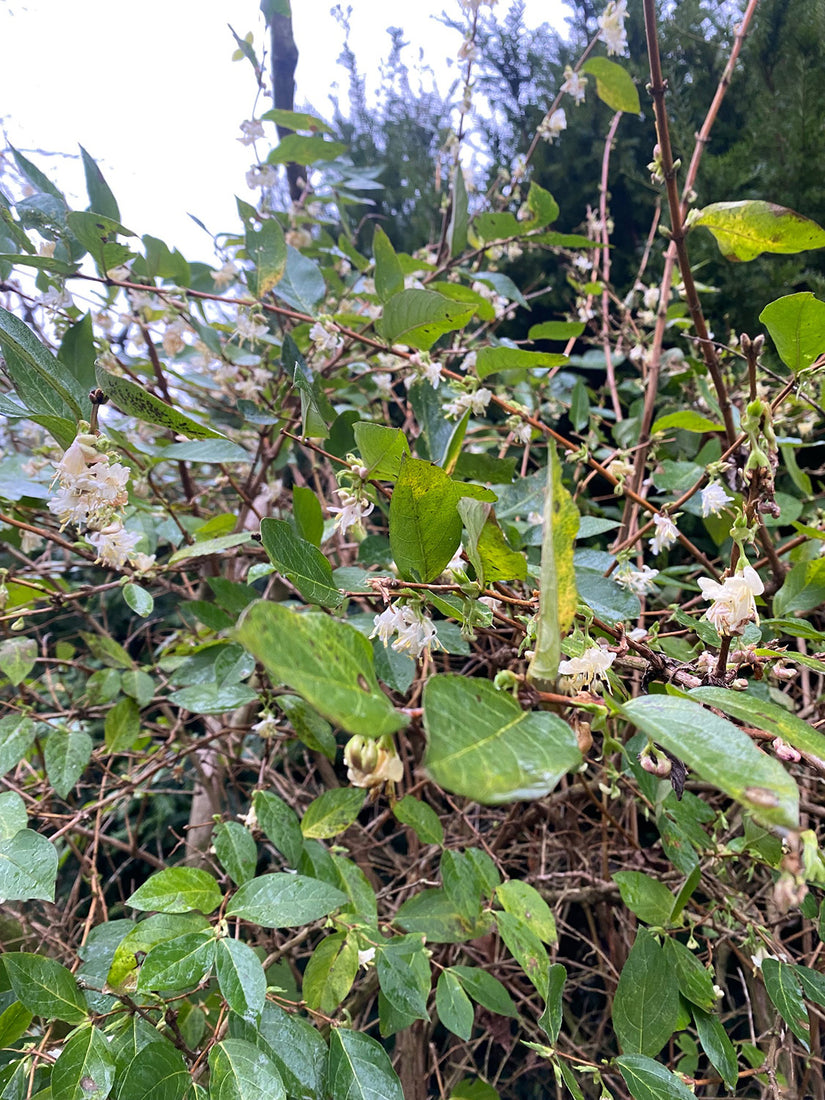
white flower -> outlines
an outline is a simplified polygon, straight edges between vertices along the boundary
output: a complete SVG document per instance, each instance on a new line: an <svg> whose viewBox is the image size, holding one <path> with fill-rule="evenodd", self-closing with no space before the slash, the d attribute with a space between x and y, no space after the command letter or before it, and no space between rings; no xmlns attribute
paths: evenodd
<svg viewBox="0 0 825 1100"><path fill-rule="evenodd" d="M627 17L627 9L626 0L610 0L605 10L598 20L599 30L598 38L606 44L608 55L625 53L627 49L627 38L624 23Z"/></svg>
<svg viewBox="0 0 825 1100"><path fill-rule="evenodd" d="M660 298L660 289L656 286L649 286L644 289L643 298L645 309L652 311L657 310Z"/></svg>
<svg viewBox="0 0 825 1100"><path fill-rule="evenodd" d="M357 734L349 740L344 750L344 761L348 768L347 775L353 786L368 789L380 786L387 782L399 782L403 777L403 765L390 741L383 739L377 741Z"/></svg>
<svg viewBox="0 0 825 1100"><path fill-rule="evenodd" d="M611 690L607 677L607 671L614 662L616 654L597 645L589 647L581 656L559 662L559 673L567 678L568 684L576 693L584 687L598 689L602 684Z"/></svg>
<svg viewBox="0 0 825 1100"><path fill-rule="evenodd" d="M309 337L319 349L326 353L335 354L343 347L344 342L337 329L329 322L325 323L318 321L310 328Z"/></svg>
<svg viewBox="0 0 825 1100"><path fill-rule="evenodd" d="M162 338L162 345L165 353L169 356L174 356L183 350L187 346L182 335L188 330L185 322L179 318L167 325Z"/></svg>
<svg viewBox="0 0 825 1100"><path fill-rule="evenodd" d="M701 502L702 516L706 517L719 514L726 504L731 503L734 498L728 496L725 492L724 488L718 483L711 483L701 491Z"/></svg>
<svg viewBox="0 0 825 1100"><path fill-rule="evenodd" d="M264 137L264 130L261 120L248 120L241 123L240 127L243 136L237 139L242 145L247 146L253 144L256 139Z"/></svg>
<svg viewBox="0 0 825 1100"><path fill-rule="evenodd" d="M278 181L278 174L276 168L270 165L254 166L246 173L246 182L248 187L252 190L259 188L264 189L274 187Z"/></svg>
<svg viewBox="0 0 825 1100"><path fill-rule="evenodd" d="M764 589L763 583L754 569L748 565L740 572L726 579L722 583L706 578L699 578L699 584L704 599L712 602L704 617L717 629L720 635L728 636L742 633L750 621L759 622L754 597L763 593Z"/></svg>
<svg viewBox="0 0 825 1100"><path fill-rule="evenodd" d="M655 535L648 541L655 555L673 545L678 540L678 530L672 519L668 516L659 514L654 514Z"/></svg>
<svg viewBox="0 0 825 1100"><path fill-rule="evenodd" d="M437 637L436 627L418 606L397 604L389 607L381 614L374 617L374 628L369 638L378 637L386 647L393 633L397 633L398 637L392 643L392 648L398 652L408 652L415 660L433 647L443 648Z"/></svg>
<svg viewBox="0 0 825 1100"><path fill-rule="evenodd" d="M615 573L616 582L625 589L634 593L639 596L647 595L655 591L655 579L659 576L659 571L646 565L639 569L632 569L628 562Z"/></svg>
<svg viewBox="0 0 825 1100"><path fill-rule="evenodd" d="M376 947L371 947L366 949L358 951L358 963L359 967L368 967L373 962L376 952Z"/></svg>
<svg viewBox="0 0 825 1100"><path fill-rule="evenodd" d="M97 551L97 561L112 568L121 569L134 549L141 536L139 532L129 532L123 528L122 524L119 520L98 531L87 532L86 537Z"/></svg>
<svg viewBox="0 0 825 1100"><path fill-rule="evenodd" d="M251 344L268 332L268 327L253 315L241 312L239 312L233 336L238 336L241 347L248 340Z"/></svg>
<svg viewBox="0 0 825 1100"><path fill-rule="evenodd" d="M375 372L370 375L372 381L375 385L379 393L383 398L390 399L392 395L393 378L391 374L386 372Z"/></svg>
<svg viewBox="0 0 825 1100"><path fill-rule="evenodd" d="M341 487L336 491L343 507L330 507L329 512L336 514L335 529L343 534L347 532L349 528L355 526L373 511L374 503L356 493Z"/></svg>
<svg viewBox="0 0 825 1100"><path fill-rule="evenodd" d="M492 397L492 392L483 387L472 393L461 393L445 406L444 411L445 416L449 418L461 418L468 409L472 410L473 415L478 416L483 415Z"/></svg>
<svg viewBox="0 0 825 1100"><path fill-rule="evenodd" d="M238 275L238 270L235 264L231 260L227 260L223 264L221 268L212 272L212 277L216 288L221 289L235 281Z"/></svg>
<svg viewBox="0 0 825 1100"><path fill-rule="evenodd" d="M393 634L403 627L404 621L401 608L395 605L389 605L381 614L374 616L374 628L369 637L378 637L384 646L387 647Z"/></svg>
<svg viewBox="0 0 825 1100"><path fill-rule="evenodd" d="M417 353L410 356L410 362L415 368L418 375L428 381L435 390L441 381L441 364L432 360L427 353Z"/></svg>
<svg viewBox="0 0 825 1100"><path fill-rule="evenodd" d="M591 270L593 266L592 258L587 253L578 253L573 259L572 263L575 268L583 272L587 272Z"/></svg>
<svg viewBox="0 0 825 1100"><path fill-rule="evenodd" d="M137 574L145 574L154 566L156 558L155 555L147 555L141 552L130 554L130 563Z"/></svg>
<svg viewBox="0 0 825 1100"><path fill-rule="evenodd" d="M568 65L564 72L565 80L561 87L561 92L566 93L572 96L576 105L581 104L585 99L586 92L587 78L574 71Z"/></svg>
<svg viewBox="0 0 825 1100"><path fill-rule="evenodd" d="M95 449L93 436L76 438L56 465L55 479L61 486L48 504L48 508L60 521L62 528L68 524L100 526L110 522L114 511L125 504L128 498L126 487L129 477L129 469L118 462L110 464L108 456Z"/></svg>
<svg viewBox="0 0 825 1100"><path fill-rule="evenodd" d="M563 131L567 128L567 124L566 115L564 109L558 108L549 115L544 118L538 128L538 135L550 143Z"/></svg>

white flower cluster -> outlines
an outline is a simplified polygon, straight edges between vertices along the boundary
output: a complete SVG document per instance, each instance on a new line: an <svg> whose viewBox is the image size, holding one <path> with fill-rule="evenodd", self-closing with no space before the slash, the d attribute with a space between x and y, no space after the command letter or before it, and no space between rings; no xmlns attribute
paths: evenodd
<svg viewBox="0 0 825 1100"><path fill-rule="evenodd" d="M644 565L639 569L632 569L629 563L625 563L615 574L615 580L622 587L638 596L643 596L655 592L655 583L660 571Z"/></svg>
<svg viewBox="0 0 825 1100"><path fill-rule="evenodd" d="M99 563L121 570L128 559L140 573L150 568L155 560L133 550L140 538L140 533L126 531L123 525L121 512L128 499L126 487L129 479L129 469L118 462L110 463L108 455L98 450L96 436L89 434L79 434L56 465L55 480L60 486L47 507L59 520L62 528L71 523L81 529L86 528L85 536L97 552Z"/></svg>
<svg viewBox="0 0 825 1100"><path fill-rule="evenodd" d="M585 99L586 93L587 77L583 76L576 72L568 65L564 71L565 80L560 89L562 93L568 94L573 98L576 105L580 105Z"/></svg>
<svg viewBox="0 0 825 1100"><path fill-rule="evenodd" d="M418 376L429 382L434 389L437 389L441 380L441 374L442 368L440 363L431 359L427 352L415 352L410 357L410 363L415 369Z"/></svg>
<svg viewBox="0 0 825 1100"><path fill-rule="evenodd" d="M252 145L256 139L260 139L264 137L264 129L261 120L246 120L239 125L243 136L237 139L242 145L247 146Z"/></svg>
<svg viewBox="0 0 825 1100"><path fill-rule="evenodd" d="M369 638L378 637L386 648L393 634L398 635L391 644L393 649L398 652L405 652L415 659L434 648L444 648L438 640L436 628L431 619L421 610L420 606L396 603L374 618L374 628Z"/></svg>
<svg viewBox="0 0 825 1100"><path fill-rule="evenodd" d="M722 486L717 483L711 483L702 490L701 495L701 508L702 516L706 518L712 515L717 516L728 503L732 503L734 498L728 496Z"/></svg>
<svg viewBox="0 0 825 1100"><path fill-rule="evenodd" d="M460 419L469 408L475 416L482 416L490 402L493 395L489 389L482 387L473 392L464 392L459 394L444 407L444 415L448 418Z"/></svg>
<svg viewBox="0 0 825 1100"><path fill-rule="evenodd" d="M699 584L703 598L712 603L704 616L717 630L722 637L743 634L746 624L759 621L755 603L755 596L764 593L764 585L753 567L747 565L739 572L721 582L706 578L699 578Z"/></svg>
<svg viewBox="0 0 825 1100"><path fill-rule="evenodd" d="M673 545L678 539L679 532L673 520L668 516L656 513L654 517L655 534L648 542L655 555Z"/></svg>
<svg viewBox="0 0 825 1100"><path fill-rule="evenodd" d="M343 507L330 507L329 511L336 515L335 530L345 535L349 528L356 526L374 510L374 503L365 498L361 493L344 488L340 488L336 491Z"/></svg>
<svg viewBox="0 0 825 1100"><path fill-rule="evenodd" d="M584 687L599 690L603 684L610 692L611 690L607 676L607 671L613 664L616 654L595 644L586 650L579 656L560 662L559 667L559 673L566 678L567 685L574 692L578 692Z"/></svg>
<svg viewBox="0 0 825 1100"><path fill-rule="evenodd" d="M627 15L627 5L626 0L611 0L598 20L599 30L599 39L606 45L608 55L623 55L627 50L627 37L624 25Z"/></svg>
<svg viewBox="0 0 825 1100"><path fill-rule="evenodd" d="M538 128L537 133L541 138L550 143L564 131L567 127L566 115L563 108L558 108L544 118Z"/></svg>
<svg viewBox="0 0 825 1100"><path fill-rule="evenodd" d="M327 354L334 355L343 347L344 342L337 328L329 321L318 321L310 328L309 336L317 348Z"/></svg>

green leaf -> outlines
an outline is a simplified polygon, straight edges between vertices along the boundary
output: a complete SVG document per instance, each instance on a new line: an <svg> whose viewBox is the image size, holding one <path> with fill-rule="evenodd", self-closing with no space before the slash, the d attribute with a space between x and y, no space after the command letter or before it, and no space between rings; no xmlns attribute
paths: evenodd
<svg viewBox="0 0 825 1100"><path fill-rule="evenodd" d="M105 1100L109 1095L115 1078L115 1064L108 1041L101 1031L91 1026L83 1026L74 1032L65 1042L62 1050L53 1068L50 1080L52 1096L67 1100Z"/></svg>
<svg viewBox="0 0 825 1100"><path fill-rule="evenodd" d="M483 241L505 240L509 238L521 236L529 231L529 223L520 222L512 213L483 212L475 217L474 224L476 231Z"/></svg>
<svg viewBox="0 0 825 1100"><path fill-rule="evenodd" d="M441 853L440 867L444 891L454 904L457 911L468 926L476 922L481 917L481 898L484 886L472 863L465 853L446 849Z"/></svg>
<svg viewBox="0 0 825 1100"><path fill-rule="evenodd" d="M495 500L495 494L480 487L453 481L443 469L423 460L404 458L391 500L389 518L391 552L402 577L427 583L435 579L444 569L460 544L462 524L457 508L458 499L466 495L485 500Z"/></svg>
<svg viewBox="0 0 825 1100"><path fill-rule="evenodd" d="M679 1012L679 993L675 976L666 964L662 949L650 933L640 928L621 973L613 1004L613 1022L615 1033L624 1053L655 1055L670 1037L675 1029Z"/></svg>
<svg viewBox="0 0 825 1100"><path fill-rule="evenodd" d="M474 1019L474 1010L469 998L455 974L448 968L440 974L436 988L436 1008L441 1024L466 1042L471 1038Z"/></svg>
<svg viewBox="0 0 825 1100"><path fill-rule="evenodd" d="M322 541L324 524L321 506L317 496L309 487L294 485L292 490L293 502L293 516L299 537L319 547ZM246 601L245 606L252 601Z"/></svg>
<svg viewBox="0 0 825 1100"><path fill-rule="evenodd" d="M549 989L549 962L546 950L540 939L526 921L508 912L496 912L495 919L501 938L528 978L545 1001L548 997Z"/></svg>
<svg viewBox="0 0 825 1100"><path fill-rule="evenodd" d="M58 859L57 852L53 844L46 838L34 831L22 828L13 835L0 841L0 896L7 901L26 901L36 899L54 902Z"/></svg>
<svg viewBox="0 0 825 1100"><path fill-rule="evenodd" d="M298 590L306 602L327 607L336 607L342 602L342 594L334 585L331 565L320 549L311 542L297 536L287 520L265 518L261 524L261 534L264 547L272 563Z"/></svg>
<svg viewBox="0 0 825 1100"><path fill-rule="evenodd" d="M289 1095L297 1100L315 1100L325 1095L324 1078L327 1059L327 1047L317 1029L305 1019L290 1013L271 1003L265 1003L259 1027L259 1034L273 1052L273 1060L278 1068Z"/></svg>
<svg viewBox="0 0 825 1100"><path fill-rule="evenodd" d="M560 212L559 206L552 194L531 180L526 205L533 216L529 224L543 227L551 224L557 220Z"/></svg>
<svg viewBox="0 0 825 1100"><path fill-rule="evenodd" d="M365 802L367 791L356 788L341 787L325 791L310 803L301 819L301 831L304 837L311 839L325 839L333 837L346 830L356 819Z"/></svg>
<svg viewBox="0 0 825 1100"><path fill-rule="evenodd" d="M120 668L130 670L135 667L135 663L124 648L112 638L105 634L97 634L80 630L80 636L94 657L108 667L113 668Z"/></svg>
<svg viewBox="0 0 825 1100"><path fill-rule="evenodd" d="M650 428L651 434L673 430L681 430L701 434L709 432L722 430L722 425L705 417L693 410L683 410L659 417Z"/></svg>
<svg viewBox="0 0 825 1100"><path fill-rule="evenodd" d="M518 369L545 369L559 366L568 362L568 356L559 353L533 352L518 348L500 347L484 347L477 352L476 372L480 380L500 371Z"/></svg>
<svg viewBox="0 0 825 1100"><path fill-rule="evenodd" d="M137 1051L117 1082L117 1095L120 1100L181 1100L191 1086L191 1077L181 1054L169 1041L149 1042Z"/></svg>
<svg viewBox="0 0 825 1100"><path fill-rule="evenodd" d="M806 1050L810 1050L810 1023L807 1009L802 996L802 989L792 966L773 958L764 958L761 969L768 995L782 1018L794 1034L803 1044Z"/></svg>
<svg viewBox="0 0 825 1100"><path fill-rule="evenodd" d="M12 715L0 720L0 776L4 776L18 764L33 743L36 735L36 728L33 722L27 717Z"/></svg>
<svg viewBox="0 0 825 1100"><path fill-rule="evenodd" d="M668 925L674 906L674 896L665 884L642 872L636 871L615 872L612 877L618 886L623 902L641 920L648 924L661 927Z"/></svg>
<svg viewBox="0 0 825 1100"><path fill-rule="evenodd" d="M225 1039L210 1049L208 1059L210 1070L209 1095L217 1100L286 1100L286 1094L282 1080L274 1062L267 1058L254 1043L241 1039Z"/></svg>
<svg viewBox="0 0 825 1100"><path fill-rule="evenodd" d="M404 459L410 457L410 446L402 430L376 423L365 421L359 421L353 425L353 431L357 446L364 464L368 469L368 477L380 480L395 480L398 476Z"/></svg>
<svg viewBox="0 0 825 1100"><path fill-rule="evenodd" d="M257 877L241 886L232 898L226 911L226 916L236 916L268 928L300 927L327 915L347 902L347 896L341 891L321 881L301 875L278 872Z"/></svg>
<svg viewBox="0 0 825 1100"><path fill-rule="evenodd" d="M377 949L375 961L376 969L382 993L394 1010L409 1019L429 1019L427 1004L431 986L431 974L428 954L424 947L425 936L418 934L395 938Z"/></svg>
<svg viewBox="0 0 825 1100"><path fill-rule="evenodd" d="M395 294L385 305L382 320L376 326L384 340L389 344L402 343L421 350L429 350L440 337L451 331L462 328L472 319L474 309L463 304L451 301L436 292L420 289L407 289Z"/></svg>
<svg viewBox="0 0 825 1100"><path fill-rule="evenodd" d="M68 369L50 353L28 326L7 310L0 308L0 346L6 358L6 367L17 389L19 397L33 413L46 413L65 418L70 412L75 419L88 418L90 407L88 395Z"/></svg>
<svg viewBox="0 0 825 1100"><path fill-rule="evenodd" d="M91 757L93 746L92 738L82 730L57 728L51 731L46 740L44 751L44 759L47 775L52 786L59 797L65 799L83 772Z"/></svg>
<svg viewBox="0 0 825 1100"><path fill-rule="evenodd" d="M552 1042L555 1043L558 1038L563 1018L563 993L567 975L566 967L559 963L555 963L550 966L548 978L548 990L546 998L546 1007L538 1022Z"/></svg>
<svg viewBox="0 0 825 1100"><path fill-rule="evenodd" d="M422 843L443 845L444 835L443 827L437 814L430 806L411 795L407 795L393 805L393 813L398 821L412 828Z"/></svg>
<svg viewBox="0 0 825 1100"><path fill-rule="evenodd" d="M140 585L130 582L123 587L123 595L124 601L130 609L142 618L146 618L151 614L154 608L154 598L149 591Z"/></svg>
<svg viewBox="0 0 825 1100"><path fill-rule="evenodd" d="M664 955L668 966L675 973L680 992L683 997L706 1012L710 1012L717 1005L712 972L707 969L690 949L675 938L667 937L663 943Z"/></svg>
<svg viewBox="0 0 825 1100"><path fill-rule="evenodd" d="M322 715L349 732L374 737L393 732L406 724L406 718L395 711L386 695L381 690L375 676L372 647L369 641L353 627L321 613L294 612L278 604L259 600L245 612L234 636L261 662L275 683L287 685L300 694Z"/></svg>
<svg viewBox="0 0 825 1100"><path fill-rule="evenodd" d="M73 235L88 252L94 261L99 273L104 276L108 270L128 261L134 255L127 246L117 240L118 236L135 237L133 233L116 220L92 211L74 211L67 214L66 221Z"/></svg>
<svg viewBox="0 0 825 1100"><path fill-rule="evenodd" d="M786 575L783 584L774 597L773 608L775 617L782 617L790 614L811 611L825 601L825 558L815 558L811 560L800 562L793 566Z"/></svg>
<svg viewBox="0 0 825 1100"><path fill-rule="evenodd" d="M582 335L586 327L584 323L575 322L551 321L531 326L528 332L528 339L532 341L541 339L563 341L574 339Z"/></svg>
<svg viewBox="0 0 825 1100"><path fill-rule="evenodd" d="M561 465L554 445L548 447L547 479L543 507L543 525L539 592L539 611L537 619L534 653L527 670L527 679L540 690L554 690L561 656L560 641L572 625L577 605L577 578L574 566L574 545L579 524L579 512L570 494L561 481Z"/></svg>
<svg viewBox="0 0 825 1100"><path fill-rule="evenodd" d="M303 848L303 837L298 818L294 811L274 793L265 791L256 791L253 796L253 809L259 826L276 848L284 856L291 867L297 867Z"/></svg>
<svg viewBox="0 0 825 1100"><path fill-rule="evenodd" d="M712 1065L717 1069L726 1087L730 1090L735 1089L738 1079L738 1070L735 1048L718 1016L710 1014L694 1006L692 1010L699 1040Z"/></svg>
<svg viewBox="0 0 825 1100"><path fill-rule="evenodd" d="M450 250L450 256L454 258L462 254L467 246L469 221L468 214L468 199L463 172L461 165L457 163L453 181L450 210L450 217L448 225L446 242Z"/></svg>
<svg viewBox="0 0 825 1100"><path fill-rule="evenodd" d="M428 942L447 943L460 943L477 938L489 932L492 925L492 918L489 913L483 913L475 923L468 923L458 911L454 903L442 889L424 889L403 903L396 915L395 921L407 931L424 933Z"/></svg>
<svg viewBox="0 0 825 1100"><path fill-rule="evenodd" d="M723 255L731 261L750 261L763 252L788 254L825 247L825 231L818 224L783 206L759 200L741 200L739 201L714 203L690 213L687 222L688 227L703 226L713 234Z"/></svg>
<svg viewBox="0 0 825 1100"><path fill-rule="evenodd" d="M504 910L520 918L545 944L552 945L558 942L555 919L547 903L537 890L528 883L520 880L511 880L498 886L496 890L496 895Z"/></svg>
<svg viewBox="0 0 825 1100"><path fill-rule="evenodd" d="M593 75L596 79L596 91L600 99L612 110L637 114L641 111L638 91L631 76L621 65L602 57L591 57L581 67L581 72Z"/></svg>
<svg viewBox="0 0 825 1100"><path fill-rule="evenodd" d="M169 444L156 449L153 456L163 460L171 459L178 461L213 464L239 462L249 463L252 457L243 447L226 439L216 438L201 440L192 440Z"/></svg>
<svg viewBox="0 0 825 1100"><path fill-rule="evenodd" d="M329 1059L327 1069L327 1084L331 1100L404 1100L401 1086L386 1052L376 1040L363 1033L341 1028L332 1028L330 1035Z"/></svg>
<svg viewBox="0 0 825 1100"><path fill-rule="evenodd" d="M375 285L376 293L381 301L385 302L395 294L404 289L404 274L401 264L387 235L380 225L376 225L373 240L373 249L375 260Z"/></svg>
<svg viewBox="0 0 825 1100"><path fill-rule="evenodd" d="M321 135L311 135L287 134L266 158L268 164L280 164L295 163L306 167L321 161L333 160L347 151L347 147L343 142L328 141Z"/></svg>
<svg viewBox="0 0 825 1100"><path fill-rule="evenodd" d="M213 912L222 902L223 896L215 878L208 872L199 868L173 867L155 873L127 899L126 904L140 910L152 910L163 913L183 913L193 910L199 910L205 914Z"/></svg>
<svg viewBox="0 0 825 1100"><path fill-rule="evenodd" d="M336 414L325 394L318 379L309 368L291 336L287 334L284 338L282 350L282 365L300 394L301 404L302 434L324 438L328 435L327 426L336 418Z"/></svg>
<svg viewBox="0 0 825 1100"><path fill-rule="evenodd" d="M825 303L819 300L810 292L802 292L782 297L768 304L759 315L759 320L764 324L773 340L780 358L795 373L809 367L820 356L825 345Z"/></svg>
<svg viewBox="0 0 825 1100"><path fill-rule="evenodd" d="M257 847L251 833L238 822L230 821L217 824L213 832L213 844L217 858L235 883L240 885L254 877L257 860Z"/></svg>
<svg viewBox="0 0 825 1100"><path fill-rule="evenodd" d="M778 761L761 752L741 729L707 711L697 711L691 699L657 695L636 698L621 708L631 722L653 739L682 760L703 779L712 784L749 809L758 821L798 829L799 795L796 783Z"/></svg>
<svg viewBox="0 0 825 1100"><path fill-rule="evenodd" d="M296 249L288 245L286 271L274 290L275 295L297 310L309 314L313 314L315 307L323 298L326 292L324 277L317 263Z"/></svg>
<svg viewBox="0 0 825 1100"><path fill-rule="evenodd" d="M0 1013L0 1044L4 1047L10 1047L23 1037L30 1026L33 1016L18 1000L12 1000ZM9 998L13 997L13 993L9 993Z"/></svg>
<svg viewBox="0 0 825 1100"><path fill-rule="evenodd" d="M476 1002L496 1014L517 1019L518 1013L516 1007L506 988L501 982L486 971L478 967L468 966L452 966L450 971L458 977L463 987Z"/></svg>
<svg viewBox="0 0 825 1100"><path fill-rule="evenodd" d="M702 687L689 691L690 696L750 725L759 727L779 737L800 751L825 761L825 736L806 722L792 714L783 706L754 696L749 693L740 693L724 688Z"/></svg>
<svg viewBox="0 0 825 1100"><path fill-rule="evenodd" d="M554 788L562 776L580 765L581 757L575 734L561 718L546 712L525 712L509 693L499 692L489 681L450 674L431 677L424 690L423 709L428 741L424 764L432 779L446 789L485 804L495 805L517 800L542 797Z"/></svg>
<svg viewBox="0 0 825 1100"><path fill-rule="evenodd" d="M678 1077L652 1058L643 1055L632 1054L619 1057L616 1061L634 1100L695 1100L694 1094Z"/></svg>
<svg viewBox="0 0 825 1100"><path fill-rule="evenodd" d="M319 1010L327 1015L332 1014L350 992L358 969L358 950L356 942L344 933L336 933L325 938L318 944L308 962L303 976L302 989L304 999L310 1009Z"/></svg>
<svg viewBox="0 0 825 1100"><path fill-rule="evenodd" d="M26 828L27 822L27 815L24 801L16 791L2 791L0 795L0 841L10 839L21 830ZM1 888L0 896L8 896Z"/></svg>
<svg viewBox="0 0 825 1100"><path fill-rule="evenodd" d="M215 941L211 928L205 932L190 933L159 943L149 951L141 965L138 975L137 985L138 991L177 991L194 989L211 973L215 956Z"/></svg>
<svg viewBox="0 0 825 1100"><path fill-rule="evenodd" d="M215 966L220 991L230 1009L249 1022L257 1023L265 1002L267 982L261 961L251 947L239 940L227 937L217 940L215 950Z"/></svg>
<svg viewBox="0 0 825 1100"><path fill-rule="evenodd" d="M131 750L141 731L139 708L135 700L131 698L122 698L107 713L104 724L104 736L107 749L113 753L127 752Z"/></svg>
<svg viewBox="0 0 825 1100"><path fill-rule="evenodd" d="M250 542L252 538L250 532L239 532L232 534L205 539L183 547L172 555L169 560L169 564L177 564L182 561L223 553L225 551Z"/></svg>
<svg viewBox="0 0 825 1100"><path fill-rule="evenodd" d="M118 205L112 192L96 162L84 148L80 147L90 205L89 210L119 223L120 215Z"/></svg>
<svg viewBox="0 0 825 1100"><path fill-rule="evenodd" d="M514 550L509 546L495 517L492 505L473 499L463 499L458 502L458 510L467 532L466 552L476 572L476 578L481 586L489 585L496 581L525 580L527 573L527 562L524 554Z"/></svg>
<svg viewBox="0 0 825 1100"><path fill-rule="evenodd" d="M34 1015L49 1020L58 1019L74 1025L85 1022L88 1016L87 1006L72 974L54 959L34 954L13 952L3 954L3 964L17 999Z"/></svg>
<svg viewBox="0 0 825 1100"><path fill-rule="evenodd" d="M332 129L327 123L312 114L282 109L271 109L261 115L262 119L274 122L278 126L298 131L322 132L331 133ZM280 10L280 14L289 15L288 4Z"/></svg>
<svg viewBox="0 0 825 1100"><path fill-rule="evenodd" d="M87 312L80 320L68 328L63 336L58 353L58 358L71 372L85 393L94 388L95 384L94 366L95 358L94 330L91 313Z"/></svg>
<svg viewBox="0 0 825 1100"><path fill-rule="evenodd" d="M97 385L124 414L145 422L165 428L176 434L180 434L194 439L223 438L221 433L199 423L158 399L141 386L125 378L113 375L97 365L95 371Z"/></svg>
<svg viewBox="0 0 825 1100"><path fill-rule="evenodd" d="M37 662L37 643L34 638L22 637L11 637L5 639L0 645L0 669L5 675L13 686L19 685L29 674Z"/></svg>
<svg viewBox="0 0 825 1100"><path fill-rule="evenodd" d="M171 694L169 698L169 702L198 714L221 714L256 701L258 696L255 690L243 683L229 683L217 684L213 683L184 688Z"/></svg>
<svg viewBox="0 0 825 1100"><path fill-rule="evenodd" d="M253 265L253 270L246 274L250 292L257 299L263 299L283 276L287 261L286 243L283 230L275 217L264 219L259 230L248 227L245 236L245 245L248 256Z"/></svg>

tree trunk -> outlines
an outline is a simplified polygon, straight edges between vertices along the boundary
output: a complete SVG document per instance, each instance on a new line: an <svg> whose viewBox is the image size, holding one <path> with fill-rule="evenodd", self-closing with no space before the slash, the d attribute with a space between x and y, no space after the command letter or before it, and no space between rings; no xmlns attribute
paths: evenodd
<svg viewBox="0 0 825 1100"><path fill-rule="evenodd" d="M295 85L294 75L298 59L298 50L294 40L291 15L287 16L273 13L270 20L272 63L273 99L275 108L290 111L294 110L294 99ZM306 189L307 172L306 167L290 161L286 167L290 197L295 204L303 200ZM290 128L278 125L277 129L280 140L294 131Z"/></svg>

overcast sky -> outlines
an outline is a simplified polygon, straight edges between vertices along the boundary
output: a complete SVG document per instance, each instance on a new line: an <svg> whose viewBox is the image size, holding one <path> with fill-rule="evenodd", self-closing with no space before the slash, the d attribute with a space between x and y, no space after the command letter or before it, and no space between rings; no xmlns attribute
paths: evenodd
<svg viewBox="0 0 825 1100"><path fill-rule="evenodd" d="M211 259L211 242L186 214L195 214L214 232L238 229L234 195L253 200L244 182L252 151L238 143L239 123L271 105L257 100L250 64L230 60L235 47L227 22L242 37L252 30L259 57L266 44L258 0L142 0L138 5L121 0L0 0L0 121L6 136L75 197L84 194L76 147L81 143L99 162L119 202L124 224L140 233L148 232L181 249L189 259ZM444 10L458 13L458 0L352 0L353 47L364 70L386 56L389 42L385 27L400 24L411 44L407 62L414 63L421 47L445 91L456 69L447 69L446 59L455 56L462 38L433 19ZM293 4L295 34L300 53L296 101L310 101L322 117L330 114L329 94L337 83L344 98L348 77L336 63L344 32L330 14L331 0L298 0ZM564 21L561 0L528 0L529 21ZM72 155L59 161L44 155L55 152Z"/></svg>

